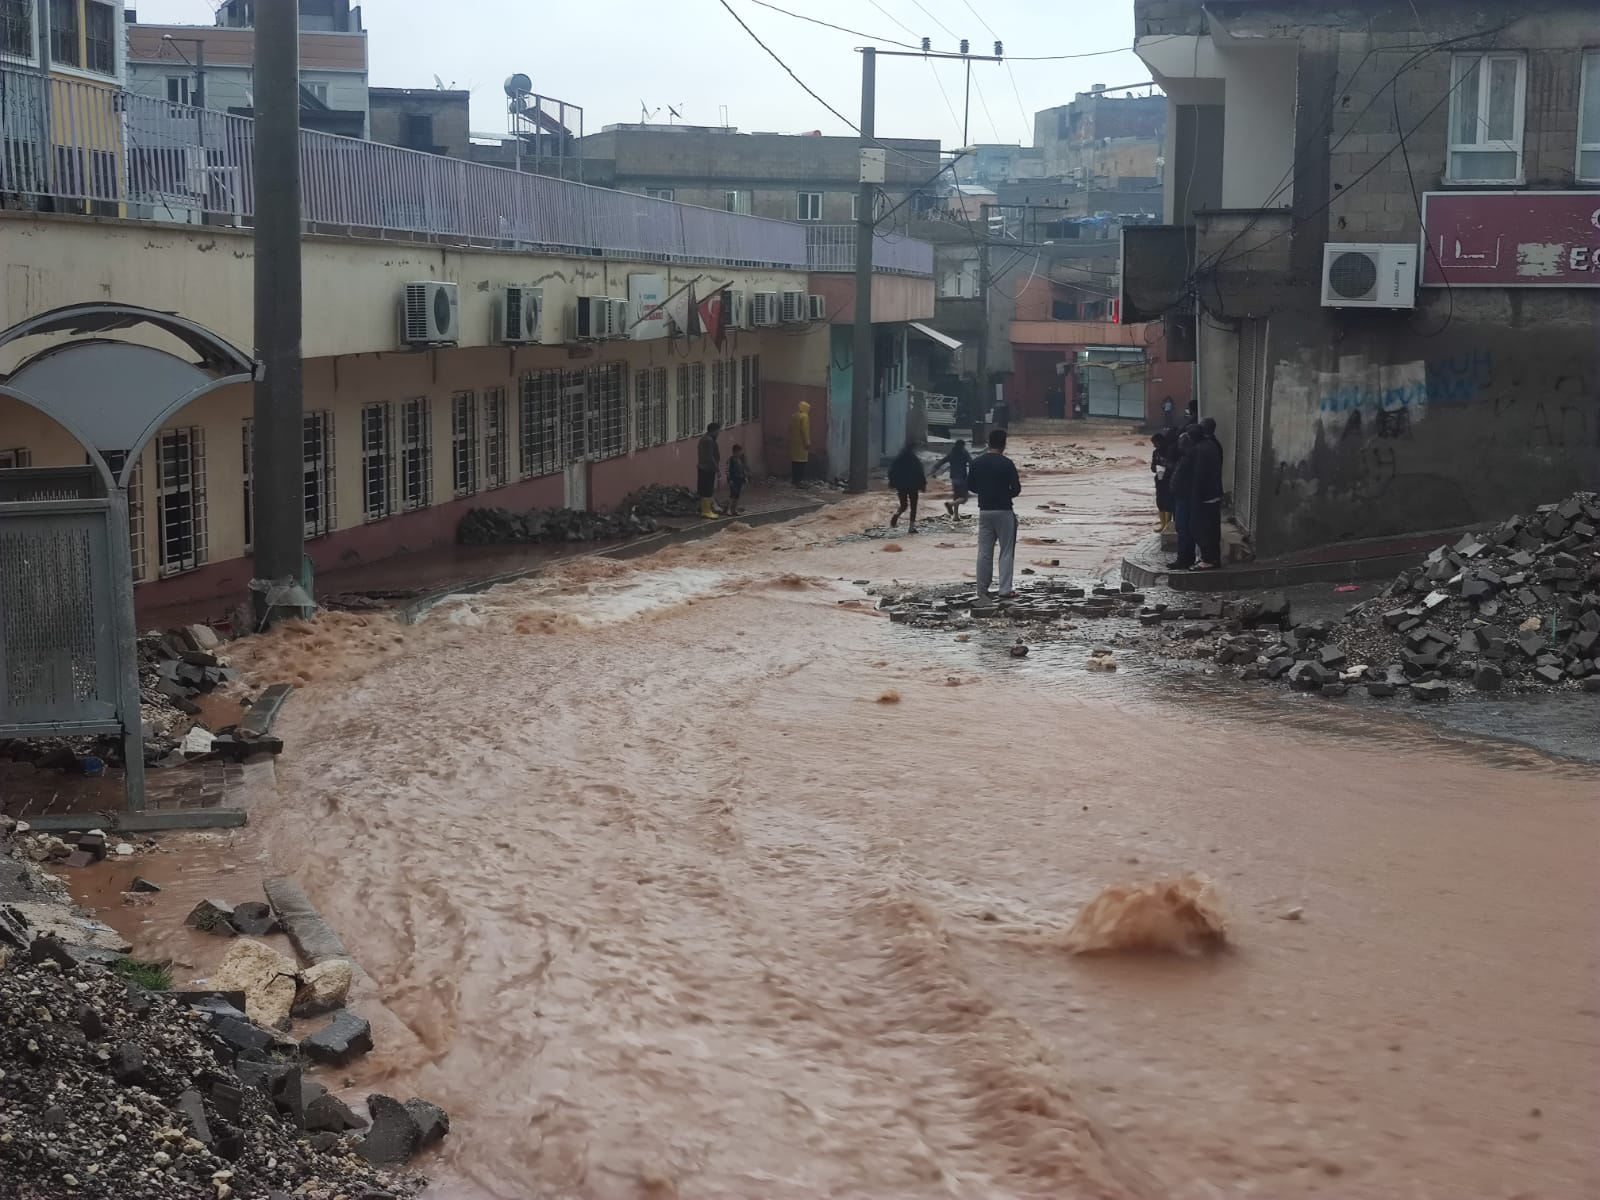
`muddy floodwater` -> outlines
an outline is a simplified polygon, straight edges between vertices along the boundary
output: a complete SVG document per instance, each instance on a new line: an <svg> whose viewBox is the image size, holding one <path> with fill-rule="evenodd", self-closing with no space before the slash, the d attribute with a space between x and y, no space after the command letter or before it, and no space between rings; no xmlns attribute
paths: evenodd
<svg viewBox="0 0 1600 1200"><path fill-rule="evenodd" d="M849 500L790 526L740 530L634 562L578 560L539 578L442 605L414 628L346 614L261 640L247 665L302 685L283 715L278 792L218 854L243 870L290 869L338 928L401 1029L349 1075L353 1089L425 1095L451 1110L455 1132L422 1166L441 1198L1023 1197L1194 1200L1240 1197L1587 1200L1600 1194L1600 953L1595 906L1596 770L1408 720L1292 706L1238 689L1166 687L1159 671L1086 672L1071 646L1012 660L1001 641L891 626L856 581L934 581L972 574L972 530L852 539L888 514L877 498ZM1083 580L1107 573L1151 523L1148 475L1121 438L1087 469L1046 443L1021 450L1027 504L1019 562ZM1208 956L1070 955L1064 930L1102 887L1192 874L1208 876L1228 910L1229 950Z"/></svg>

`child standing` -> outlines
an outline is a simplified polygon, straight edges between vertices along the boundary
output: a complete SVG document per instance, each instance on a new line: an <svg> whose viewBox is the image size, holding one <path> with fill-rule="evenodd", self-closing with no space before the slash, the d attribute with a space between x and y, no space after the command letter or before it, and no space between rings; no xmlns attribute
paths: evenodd
<svg viewBox="0 0 1600 1200"><path fill-rule="evenodd" d="M729 516L739 515L739 502L748 477L748 466L742 445L735 444L732 448L726 471L730 499Z"/></svg>

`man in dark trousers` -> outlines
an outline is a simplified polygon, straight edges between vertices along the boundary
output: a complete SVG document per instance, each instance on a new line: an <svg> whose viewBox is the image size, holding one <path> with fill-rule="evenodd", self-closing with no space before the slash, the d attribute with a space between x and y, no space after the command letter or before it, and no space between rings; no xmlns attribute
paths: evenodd
<svg viewBox="0 0 1600 1200"><path fill-rule="evenodd" d="M1171 485L1174 508L1174 521L1177 538L1177 557L1167 564L1170 570L1190 570L1195 564L1193 493L1195 464L1194 439L1187 431L1177 436L1175 456L1171 470Z"/></svg>
<svg viewBox="0 0 1600 1200"><path fill-rule="evenodd" d="M718 519L713 502L720 469L719 423L711 422L698 443L697 493L700 500L700 516L705 519Z"/></svg>
<svg viewBox="0 0 1600 1200"><path fill-rule="evenodd" d="M1003 599L1015 598L1013 582L1018 523L1013 507L1013 499L1021 493L1020 479L1015 464L1006 456L1007 432L1001 428L989 433L987 452L974 460L969 468L968 486L979 502L977 582L980 593L987 594L993 581L995 549L999 548L1000 564L999 594Z"/></svg>
<svg viewBox="0 0 1600 1200"><path fill-rule="evenodd" d="M1193 570L1213 570L1221 564L1221 515L1223 495L1223 451L1213 432L1201 426L1193 426L1189 432L1194 442L1194 466L1192 500L1192 519L1198 558Z"/></svg>

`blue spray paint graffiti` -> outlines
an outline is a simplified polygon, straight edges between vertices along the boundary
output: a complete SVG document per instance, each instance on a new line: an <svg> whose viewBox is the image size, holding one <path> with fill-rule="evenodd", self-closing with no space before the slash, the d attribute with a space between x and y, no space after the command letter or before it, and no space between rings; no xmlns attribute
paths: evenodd
<svg viewBox="0 0 1600 1200"><path fill-rule="evenodd" d="M1366 383L1346 387L1324 394L1319 401L1319 409L1323 414L1368 411L1382 414L1405 412L1429 406L1463 405L1470 403L1491 386L1493 379L1494 359L1491 351L1478 349L1454 356L1429 361L1423 366L1425 379L1391 387L1376 386Z"/></svg>

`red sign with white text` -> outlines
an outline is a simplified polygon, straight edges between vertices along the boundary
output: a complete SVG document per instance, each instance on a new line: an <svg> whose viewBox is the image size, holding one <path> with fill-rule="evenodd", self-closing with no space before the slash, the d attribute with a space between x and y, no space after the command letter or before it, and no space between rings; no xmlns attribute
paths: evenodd
<svg viewBox="0 0 1600 1200"><path fill-rule="evenodd" d="M1422 285L1429 287L1531 287L1600 288L1600 191L1502 192L1426 192L1423 205Z"/></svg>

